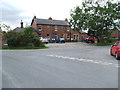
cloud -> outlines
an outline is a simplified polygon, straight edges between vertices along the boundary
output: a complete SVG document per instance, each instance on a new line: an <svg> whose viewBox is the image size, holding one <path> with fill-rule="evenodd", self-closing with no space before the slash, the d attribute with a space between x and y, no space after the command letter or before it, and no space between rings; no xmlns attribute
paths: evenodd
<svg viewBox="0 0 120 90"><path fill-rule="evenodd" d="M21 20L23 20L25 26L25 24L31 25L30 24L34 15L36 15L38 19L39 18L43 18L46 19L50 17L52 17L54 19L60 20L64 20L66 18L70 18L70 10L74 8L76 5L80 5L81 1L82 0L2 0L2 5L1 4L0 6L2 6L2 21L4 23L11 26L18 27Z"/></svg>
<svg viewBox="0 0 120 90"><path fill-rule="evenodd" d="M12 26L10 27L14 27L18 26L18 25L20 22L20 20L24 19L24 18L28 20L28 18L31 18L25 15L22 15L25 11L14 6L15 5L8 4L4 2L2 2L2 22L6 24Z"/></svg>

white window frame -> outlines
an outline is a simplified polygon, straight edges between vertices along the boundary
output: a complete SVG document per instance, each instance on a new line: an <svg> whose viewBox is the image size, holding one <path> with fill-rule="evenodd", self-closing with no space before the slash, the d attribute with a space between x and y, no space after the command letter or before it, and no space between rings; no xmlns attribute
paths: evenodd
<svg viewBox="0 0 120 90"><path fill-rule="evenodd" d="M58 26L55 26L55 31L58 31Z"/></svg>
<svg viewBox="0 0 120 90"><path fill-rule="evenodd" d="M41 27L41 29L37 29L40 31L42 31L42 26L42 25L38 26Z"/></svg>
<svg viewBox="0 0 120 90"><path fill-rule="evenodd" d="M68 33L70 30L70 28L68 26L67 29Z"/></svg>
<svg viewBox="0 0 120 90"><path fill-rule="evenodd" d="M79 34L73 34L73 38L74 40L79 40ZM78 35L78 38L76 39L76 35Z"/></svg>

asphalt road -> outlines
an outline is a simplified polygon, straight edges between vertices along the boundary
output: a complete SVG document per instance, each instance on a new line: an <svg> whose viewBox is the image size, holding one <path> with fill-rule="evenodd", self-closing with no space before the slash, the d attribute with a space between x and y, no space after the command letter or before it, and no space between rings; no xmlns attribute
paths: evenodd
<svg viewBox="0 0 120 90"><path fill-rule="evenodd" d="M109 50L110 46L105 46L101 47L91 46L87 44L83 43L66 43L64 44L50 44L46 45L51 48L48 49L38 50L3 50L2 53L2 87L5 88L118 88L118 61L113 57L109 55Z"/></svg>

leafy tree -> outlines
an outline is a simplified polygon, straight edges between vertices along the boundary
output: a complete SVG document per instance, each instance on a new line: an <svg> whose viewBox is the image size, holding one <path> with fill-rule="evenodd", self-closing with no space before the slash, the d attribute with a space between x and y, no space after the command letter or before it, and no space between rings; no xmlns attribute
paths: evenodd
<svg viewBox="0 0 120 90"><path fill-rule="evenodd" d="M100 5L102 4L95 2L97 3L88 2L84 2L83 1L82 6L83 7L77 6L75 9L71 11L71 17L70 21L71 25L75 28L73 29L84 30L88 30L90 32L94 32L95 36L98 38L100 43L104 43L104 42L108 41L113 30L116 30L120 28L118 25L119 23L120 25L119 17L120 19L119 13L120 15L119 9L120 11L120 7L119 3L116 3L106 2L106 4Z"/></svg>
<svg viewBox="0 0 120 90"><path fill-rule="evenodd" d="M11 30L11 27L3 23L0 23L0 32L4 31L2 30L9 31Z"/></svg>

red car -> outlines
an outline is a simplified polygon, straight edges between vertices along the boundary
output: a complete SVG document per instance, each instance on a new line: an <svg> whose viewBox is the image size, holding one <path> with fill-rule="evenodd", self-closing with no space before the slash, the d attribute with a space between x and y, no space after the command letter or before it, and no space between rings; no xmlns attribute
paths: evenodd
<svg viewBox="0 0 120 90"><path fill-rule="evenodd" d="M87 37L85 40L85 42L90 43L94 43L95 39L95 37L91 36Z"/></svg>
<svg viewBox="0 0 120 90"><path fill-rule="evenodd" d="M120 41L116 41L114 44L114 45L111 46L110 53L113 57L114 55L116 59L120 60Z"/></svg>

